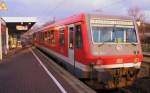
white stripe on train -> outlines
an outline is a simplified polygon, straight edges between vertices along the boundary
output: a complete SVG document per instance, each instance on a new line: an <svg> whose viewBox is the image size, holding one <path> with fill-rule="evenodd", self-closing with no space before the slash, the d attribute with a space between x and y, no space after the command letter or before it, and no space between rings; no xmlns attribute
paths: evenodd
<svg viewBox="0 0 150 93"><path fill-rule="evenodd" d="M141 62L138 62L134 63L130 63L118 64L104 65L94 66L95 69L108 68L117 68L130 67L140 68L141 64Z"/></svg>

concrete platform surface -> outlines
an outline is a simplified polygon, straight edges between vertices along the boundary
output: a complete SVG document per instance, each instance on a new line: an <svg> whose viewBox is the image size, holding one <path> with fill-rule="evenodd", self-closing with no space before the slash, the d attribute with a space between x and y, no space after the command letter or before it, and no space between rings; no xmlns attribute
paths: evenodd
<svg viewBox="0 0 150 93"><path fill-rule="evenodd" d="M83 87L79 90L78 86L79 82L77 82L78 84L71 82L67 79L63 79L65 75L58 73L61 71L57 71L54 66L52 67L50 66L51 62L49 62L49 60L44 58L44 55L40 55L36 50L29 48L28 49L24 49L15 54L7 59L6 59L0 63L0 93L94 93L96 92L90 89L91 88L85 87L88 89L83 88ZM42 68L44 67L40 64L43 64L46 68ZM40 60L42 63L39 62L39 60ZM39 59L38 61L38 57ZM51 77L50 75L51 73ZM74 81L73 79L72 81ZM84 84L83 86L85 86ZM68 83L69 82L71 83Z"/></svg>

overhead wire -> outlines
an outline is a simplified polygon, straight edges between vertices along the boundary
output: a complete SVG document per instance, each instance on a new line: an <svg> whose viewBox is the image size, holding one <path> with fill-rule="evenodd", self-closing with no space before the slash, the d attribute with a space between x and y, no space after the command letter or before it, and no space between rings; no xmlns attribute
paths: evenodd
<svg viewBox="0 0 150 93"><path fill-rule="evenodd" d="M62 0L62 1L57 4L59 5L57 5L52 9L55 10L61 6L62 4L63 6L63 3L67 0Z"/></svg>
<svg viewBox="0 0 150 93"><path fill-rule="evenodd" d="M104 9L106 9L106 8L110 8L111 6L118 4L118 3L122 2L123 0L118 0L108 5L102 7L100 7L100 10L102 10L103 11ZM93 9L86 12L94 12L99 9ZM79 7L75 8L74 10L77 10ZM124 1L125 1L125 0Z"/></svg>
<svg viewBox="0 0 150 93"><path fill-rule="evenodd" d="M50 13L53 13L60 7L64 4L66 0L63 0L59 2L54 8L50 10Z"/></svg>
<svg viewBox="0 0 150 93"><path fill-rule="evenodd" d="M61 1L53 8L49 11L51 13L51 17L55 18L54 12L55 14L56 10L58 10L58 8L59 8L63 5L64 5L67 0L63 0ZM110 4L103 7L101 7L101 9L105 9L117 4L123 1L124 0L118 0ZM76 10L78 8L77 6ZM94 11L96 10L91 10Z"/></svg>
<svg viewBox="0 0 150 93"><path fill-rule="evenodd" d="M103 9L110 8L110 6L112 6L121 3L123 0L117 0L116 2L114 2L112 4L102 7ZM125 0L124 1L125 1Z"/></svg>
<svg viewBox="0 0 150 93"><path fill-rule="evenodd" d="M101 7L102 11L105 9L112 7L112 6L120 3L124 0L118 0L110 4L103 7ZM96 10L91 10L94 11Z"/></svg>
<svg viewBox="0 0 150 93"><path fill-rule="evenodd" d="M55 15L54 15L57 9L61 7L65 2L67 0L62 0L56 4L53 8L52 7L50 11L49 6L47 10L47 7L45 10L50 13L50 15L46 17L48 17L53 18L53 22L55 19ZM48 22L50 20L49 18ZM52 20L51 19L51 21L52 21Z"/></svg>

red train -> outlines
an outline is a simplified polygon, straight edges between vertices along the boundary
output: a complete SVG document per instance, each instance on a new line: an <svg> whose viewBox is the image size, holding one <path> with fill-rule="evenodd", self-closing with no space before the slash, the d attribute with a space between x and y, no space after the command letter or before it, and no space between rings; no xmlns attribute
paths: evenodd
<svg viewBox="0 0 150 93"><path fill-rule="evenodd" d="M33 35L34 41L35 46L41 49L49 54L55 58L69 71L75 74L79 78L83 80L90 85L94 87L99 85L103 88L114 88L126 86L132 84L137 75L140 68L141 62L143 57L136 23L129 17L111 16L106 15L92 14L83 13L81 14L72 16L63 20L54 23L47 26L43 27ZM91 81L94 82L95 83L91 83Z"/></svg>

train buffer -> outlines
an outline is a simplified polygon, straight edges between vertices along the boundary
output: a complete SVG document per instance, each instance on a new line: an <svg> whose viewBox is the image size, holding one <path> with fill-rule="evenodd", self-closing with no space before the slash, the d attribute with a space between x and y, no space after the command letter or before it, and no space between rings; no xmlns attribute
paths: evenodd
<svg viewBox="0 0 150 93"><path fill-rule="evenodd" d="M15 54L11 56L8 57L10 58L5 58L0 64L0 93L95 93L95 91L88 87L84 84L69 73L55 63L50 59L43 54L38 50L34 48L27 48L25 49L19 50L19 52L15 52Z"/></svg>

